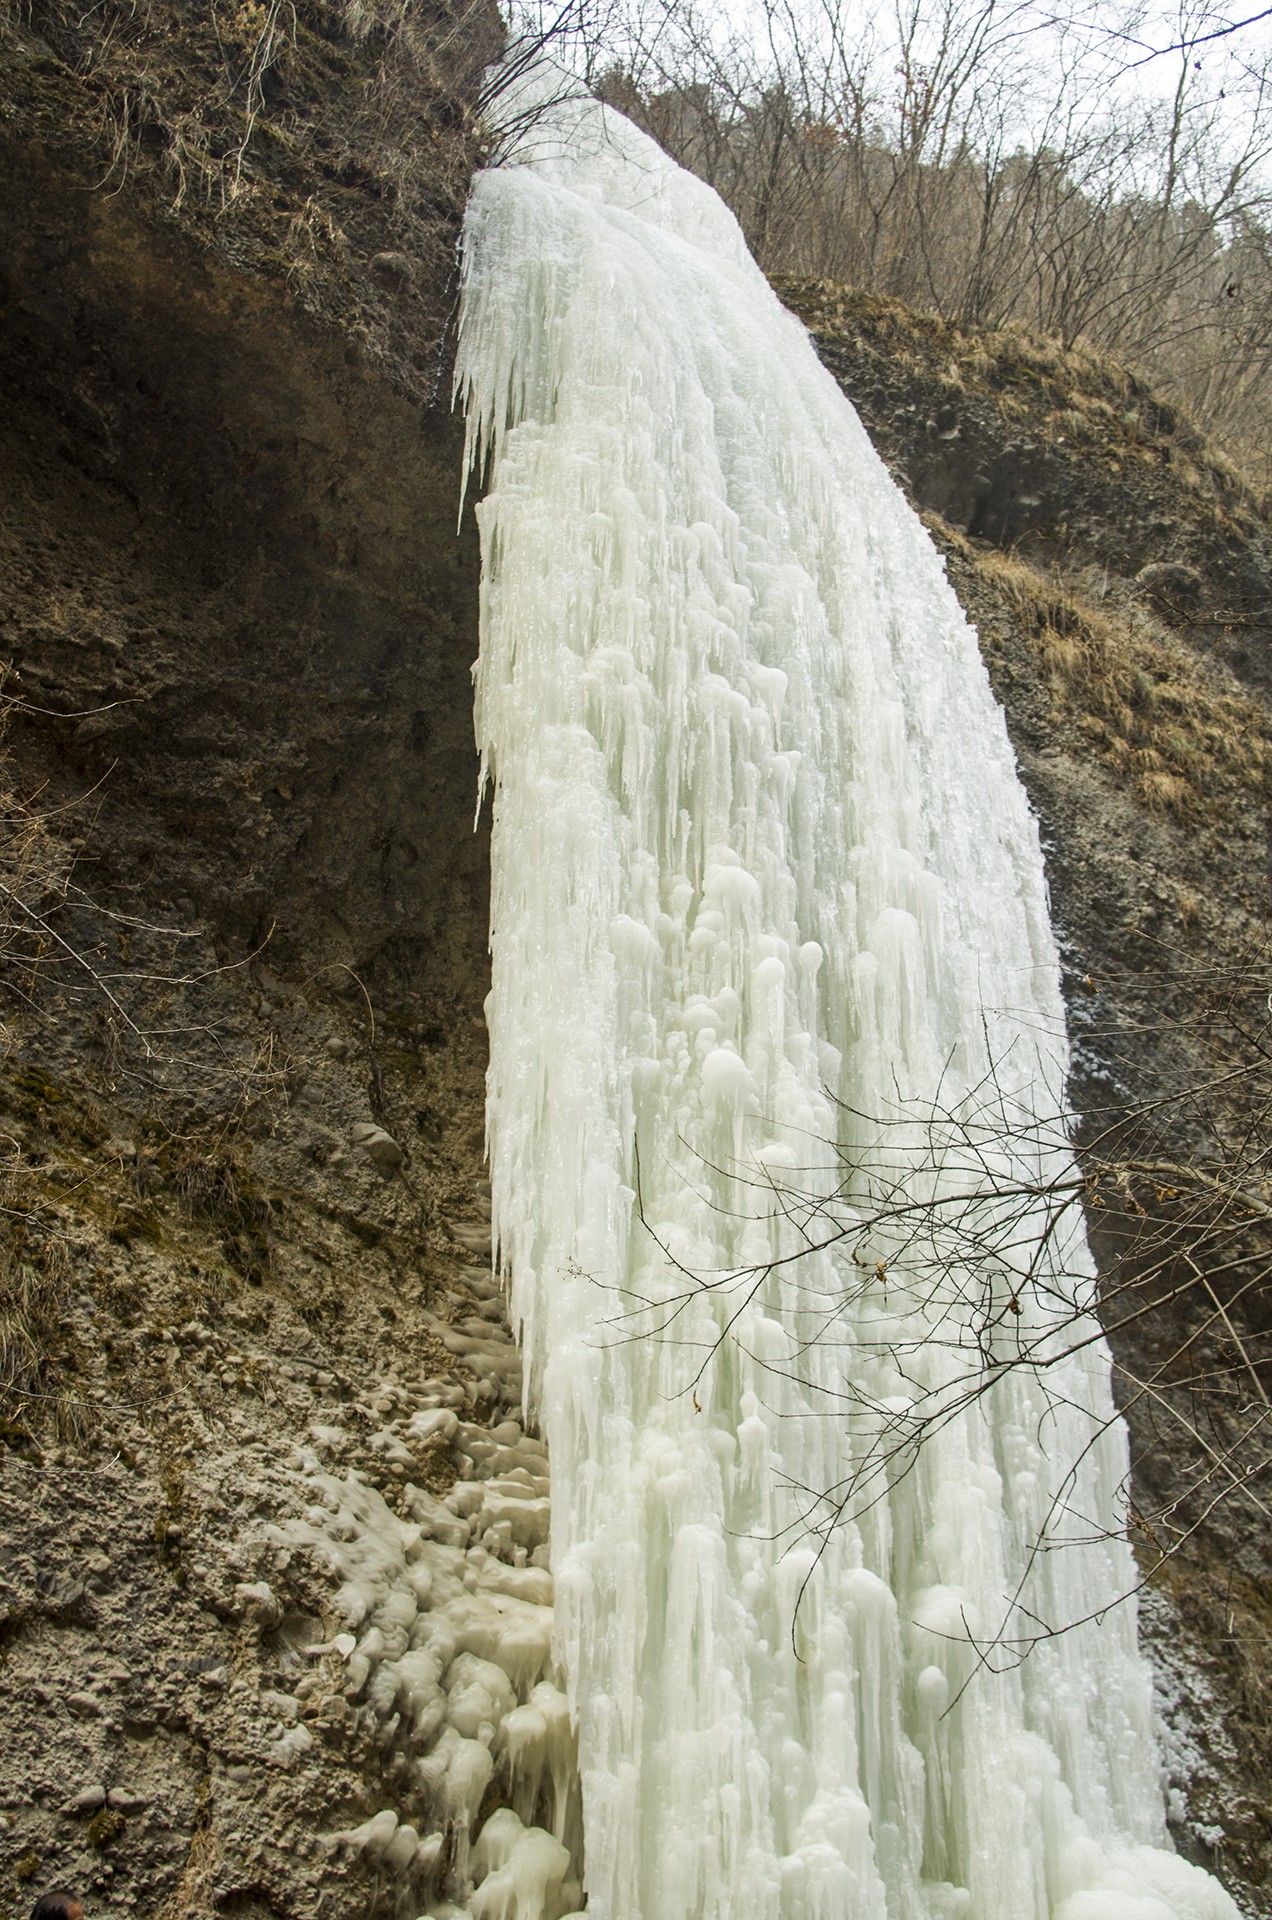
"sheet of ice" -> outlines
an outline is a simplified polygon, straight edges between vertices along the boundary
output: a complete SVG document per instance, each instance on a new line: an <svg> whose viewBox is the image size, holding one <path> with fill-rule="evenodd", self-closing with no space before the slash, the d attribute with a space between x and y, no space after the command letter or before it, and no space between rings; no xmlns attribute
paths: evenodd
<svg viewBox="0 0 1272 1920"><path fill-rule="evenodd" d="M599 1920L1044 1920L1220 1920L1236 1911L1215 1883L1166 1852L1147 1679L1135 1649L1131 1559L1117 1532L1126 1449L1109 1400L1107 1355L1080 1314L1091 1274L1075 1216L1048 1203L1073 1177L1058 1125L1065 1071L1062 1011L1037 836L976 648L932 548L798 324L779 308L722 204L617 116L578 98L546 108L510 162L479 177L467 217L459 373L473 458L488 461L477 731L494 796L489 1142L497 1240L551 1458L556 1637L579 1729L590 1915Z"/></svg>

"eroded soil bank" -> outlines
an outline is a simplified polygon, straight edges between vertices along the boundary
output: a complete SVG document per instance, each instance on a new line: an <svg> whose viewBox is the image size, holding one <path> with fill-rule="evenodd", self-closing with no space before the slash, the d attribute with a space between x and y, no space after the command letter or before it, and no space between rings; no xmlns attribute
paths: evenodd
<svg viewBox="0 0 1272 1920"><path fill-rule="evenodd" d="M327 1645L343 1625L333 1560L289 1540L323 1475L355 1473L398 1525L427 1510L447 1541L475 1533L482 1502L441 1523L429 1504L481 1469L473 1435L507 1424L519 1383L479 1261L488 1242L481 1178L488 848L476 811L469 672L476 642L477 556L471 521L458 532L459 440L438 371L453 288L457 199L435 165L434 251L404 277L376 194L355 180L254 181L250 219L177 213L151 176L106 178L90 118L92 81L25 27L7 41L3 311L3 647L7 676L3 1126L6 1138L0 1585L0 1911L22 1912L40 1887L70 1883L101 1907L152 1914L365 1914L439 1892L449 1859L383 1862L383 1848L322 1845L390 1804L434 1831L409 1753ZM298 288L296 259L267 260L265 242L322 191L356 201L342 254ZM395 351L413 314L420 366ZM331 59L369 60L332 30ZM429 1405L448 1410L440 1427L409 1427Z"/></svg>

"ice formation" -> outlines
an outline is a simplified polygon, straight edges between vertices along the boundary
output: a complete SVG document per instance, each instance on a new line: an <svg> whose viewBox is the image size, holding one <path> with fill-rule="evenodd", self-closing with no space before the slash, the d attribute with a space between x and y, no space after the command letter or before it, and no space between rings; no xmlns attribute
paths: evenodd
<svg viewBox="0 0 1272 1920"><path fill-rule="evenodd" d="M780 309L717 198L595 102L547 96L509 161L478 178L467 219L459 375L473 456L488 465L477 724L494 802L489 1138L497 1240L551 1458L556 1642L578 1728L590 1920L1232 1920L1228 1896L1166 1849L1145 1671L1134 1647L1134 1568L1118 1529L1126 1449L1113 1412L1062 1130L1064 1028L1037 836L978 654L935 553L798 324ZM550 1912L551 1836L526 1840L511 1816L490 1839L482 1915ZM531 1698L504 1721L507 1741L541 1743Z"/></svg>
<svg viewBox="0 0 1272 1920"><path fill-rule="evenodd" d="M579 1811L574 1729L551 1659L551 1575L541 1566L547 1526L543 1444L509 1418L492 1428L463 1421L446 1407L419 1410L403 1424L414 1439L442 1432L463 1475L443 1502L409 1481L400 1489L397 1512L355 1472L342 1478L323 1470L315 1453L303 1463L310 1502L301 1517L271 1531L279 1548L302 1552L335 1586L331 1607L346 1629L308 1653L335 1666L329 1687L348 1701L353 1724L385 1752L395 1804L381 1805L364 1821L324 1836L333 1850L362 1855L392 1877L405 1908L473 1920L550 1920L579 1909ZM294 1745L313 1736L294 1726L275 1745L279 1765L304 1756ZM426 1829L400 1816L400 1805L424 1810ZM401 1445L400 1433L387 1426L378 1437ZM239 1602L247 1607L259 1589L243 1587ZM505 1803L482 1817L490 1797Z"/></svg>

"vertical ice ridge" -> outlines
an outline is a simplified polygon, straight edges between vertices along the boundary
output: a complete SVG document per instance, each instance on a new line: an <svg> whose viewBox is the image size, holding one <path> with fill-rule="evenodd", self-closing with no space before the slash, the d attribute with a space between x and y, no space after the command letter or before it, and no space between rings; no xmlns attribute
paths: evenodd
<svg viewBox="0 0 1272 1920"><path fill-rule="evenodd" d="M1130 1604L1092 1618L1135 1583L1116 1520L1126 1449L1113 1417L1103 1348L1085 1345L1039 1380L1012 1369L960 1411L964 1384L986 1382L1005 1337L1052 1338L1058 1295L1084 1299L1091 1274L1075 1219L1047 1235L1045 1202L1008 1206L1002 1191L1068 1175L1060 1128L1019 1123L1060 1113L1065 1069L1062 1011L1037 838L975 645L932 549L801 330L778 306L721 204L615 115L575 99L545 112L520 160L479 177L468 214L458 376L472 457L489 463L476 732L495 787L488 1118L496 1230L552 1462L556 1630L579 1724L591 1913L603 1920L1153 1920L1232 1916L1218 1886L1165 1852L1147 1701ZM1047 1626L1082 1622L996 1673L976 1671L975 1641L1021 1633L1020 1599ZM886 1452L922 1411L945 1408L922 1449Z"/></svg>

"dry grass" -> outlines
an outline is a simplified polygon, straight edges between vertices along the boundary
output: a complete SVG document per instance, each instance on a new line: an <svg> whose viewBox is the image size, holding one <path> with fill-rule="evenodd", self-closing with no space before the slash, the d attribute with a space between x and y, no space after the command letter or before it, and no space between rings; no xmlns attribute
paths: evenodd
<svg viewBox="0 0 1272 1920"><path fill-rule="evenodd" d="M133 175L161 177L174 209L196 199L223 209L240 198L266 200L308 163L318 178L389 194L403 213L420 183L431 196L465 186L472 159L474 116L461 97L474 83L488 36L486 0L411 5L408 0L198 0L179 8L170 0L108 0L86 13L56 0L29 0L28 17L83 83L99 145L106 158L105 184L117 187ZM312 110L326 108L316 125Z"/></svg>
<svg viewBox="0 0 1272 1920"><path fill-rule="evenodd" d="M218 1234L226 1260L252 1284L263 1284L270 1274L272 1259L270 1232L274 1217L269 1201L256 1189L246 1151L227 1146L223 1137L198 1146L188 1141L170 1169L171 1185L188 1217Z"/></svg>
<svg viewBox="0 0 1272 1920"><path fill-rule="evenodd" d="M9 1443L29 1441L50 1430L61 1440L81 1441L88 1429L86 1405L68 1378L74 1367L73 1345L64 1326L71 1275L68 1242L55 1221L46 1220L37 1205L36 1179L13 1152L0 1175L0 1438Z"/></svg>
<svg viewBox="0 0 1272 1920"><path fill-rule="evenodd" d="M896 354L962 388L985 390L1013 386L1029 380L1048 391L1053 406L1065 406L1076 388L1088 392L1112 410L1148 396L1144 384L1123 364L1081 342L1067 348L1054 338L1014 326L997 329L964 329L934 313L915 309L902 301L831 282L777 275L773 283L783 301L795 309L815 333L830 335L850 333L873 344L885 344Z"/></svg>
<svg viewBox="0 0 1272 1920"><path fill-rule="evenodd" d="M971 574L972 599L1001 609L1008 627L1027 641L1037 677L1049 691L1055 723L1073 728L1147 811L1179 819L1263 806L1271 742L1267 704L1248 695L1206 655L1203 628L1219 646L1262 618L1231 555L1265 534L1244 475L1129 368L1082 342L1072 347L1022 329L972 330L885 298L824 281L777 279L777 292L814 331L821 356L851 394L860 388L884 441L897 431L906 455L944 416L972 424L968 446L1022 444L1056 494L1032 535L1053 554L1075 552L1061 499L1072 497L1079 515L1122 515L1128 524L1127 553L1154 554L1141 529L1158 521L1171 532L1168 553L1193 560L1205 579L1197 619L1171 629L1176 609L1146 606L1130 582L1142 559L1127 560L1121 585L1089 587L1070 565L1062 574L1011 551L985 549L932 516L937 537ZM912 397L899 430L890 424L898 396Z"/></svg>
<svg viewBox="0 0 1272 1920"><path fill-rule="evenodd" d="M212 1910L212 1898L219 1848L213 1825L213 1803L211 1775L200 1790L186 1862L177 1885L158 1912L158 1920L187 1920L190 1915Z"/></svg>
<svg viewBox="0 0 1272 1920"><path fill-rule="evenodd" d="M1030 643L1052 698L1054 716L1075 725L1150 811L1186 817L1204 802L1211 810L1229 791L1256 798L1262 794L1270 744L1267 708L1251 697L1218 690L1198 657L1141 618L1095 606L1015 555L976 548L947 531L943 537L955 544Z"/></svg>
<svg viewBox="0 0 1272 1920"><path fill-rule="evenodd" d="M17 786L3 741L13 703L0 695L0 984L7 995L28 1001L40 967L57 956L58 938L51 919L65 899L72 866L71 856L53 831L49 815L40 808L40 795L23 794ZM0 1022L0 1045L7 1040L7 1030Z"/></svg>
<svg viewBox="0 0 1272 1920"><path fill-rule="evenodd" d="M1081 340L1069 347L1052 337L1013 325L994 330L967 328L895 300L831 282L777 275L772 280L779 297L808 324L832 368L836 340L850 343L853 354L880 355L893 377L905 374L956 397L977 395L994 406L1009 428L1029 418L1042 439L1128 465L1156 469L1168 458L1175 482L1221 509L1252 498L1249 478L1219 448L1211 447L1184 413L1163 400L1131 367Z"/></svg>
<svg viewBox="0 0 1272 1920"><path fill-rule="evenodd" d="M435 362L452 306L455 240L474 167L486 137L476 106L484 62L496 57L503 32L494 0L103 0L86 10L68 0L26 0L7 9L8 20L24 20L46 52L33 55L31 38L7 31L5 0L0 0L0 114L11 137L71 154L102 193L127 195L226 259L237 270L285 281L307 314L344 327L369 357L391 368L394 379L418 399L435 397L439 376Z"/></svg>

